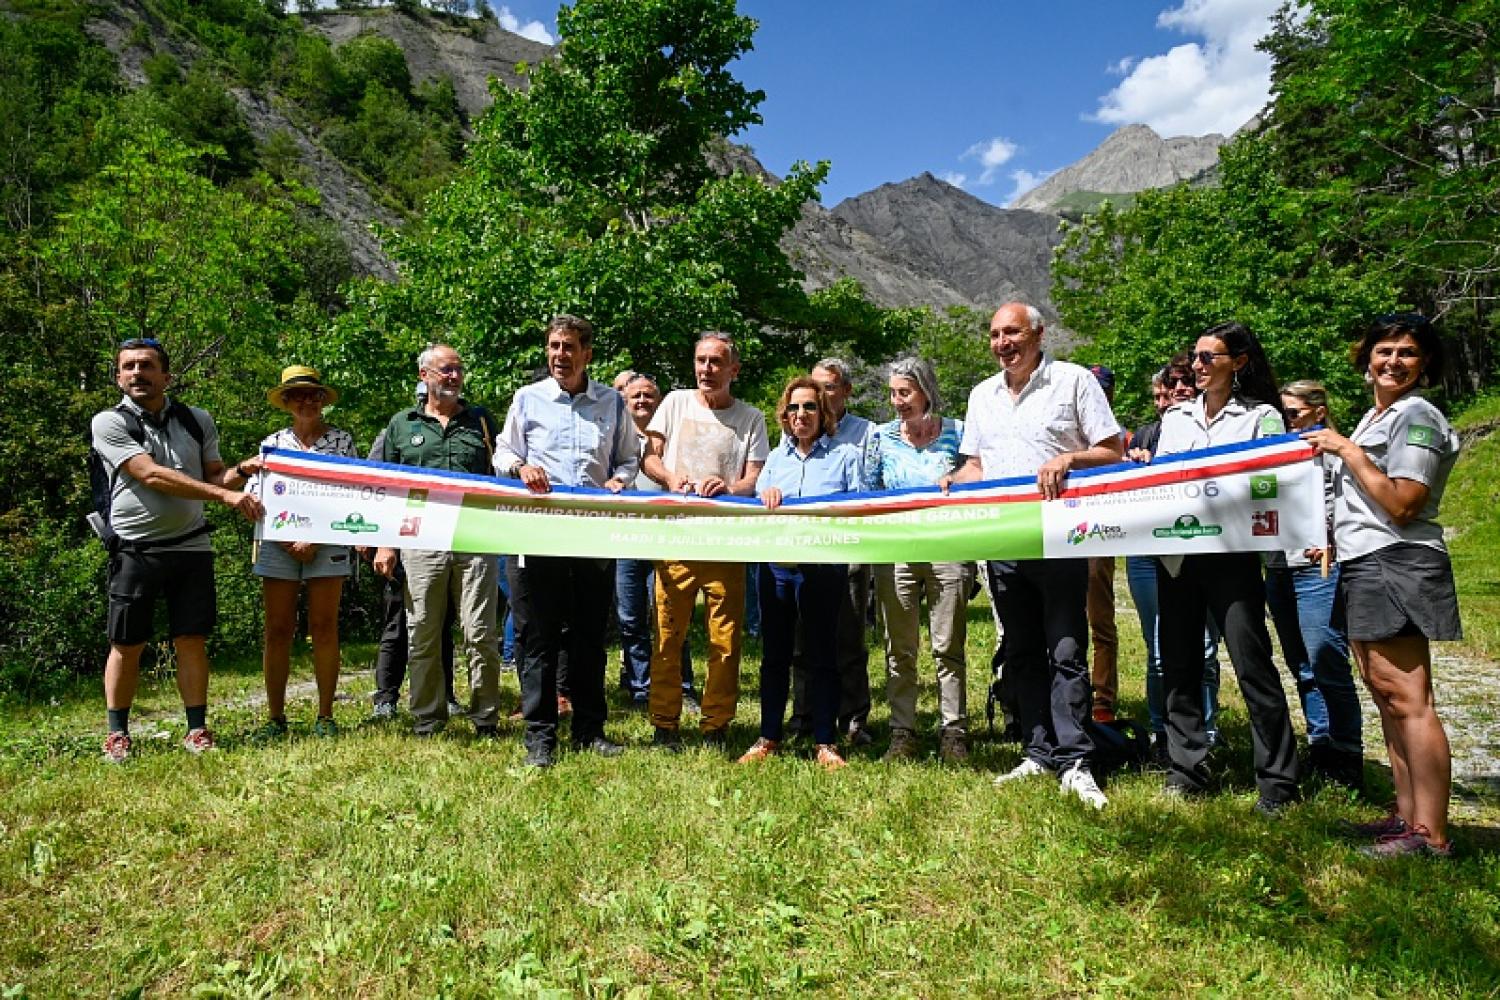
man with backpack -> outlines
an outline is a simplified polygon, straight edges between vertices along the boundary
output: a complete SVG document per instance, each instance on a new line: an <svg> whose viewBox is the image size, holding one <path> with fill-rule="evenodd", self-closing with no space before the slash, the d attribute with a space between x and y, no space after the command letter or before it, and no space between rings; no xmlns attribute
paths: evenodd
<svg viewBox="0 0 1500 1000"><path fill-rule="evenodd" d="M223 502L253 523L265 513L256 495L238 491L261 468L258 456L230 468L221 460L217 429L208 413L167 398L171 364L167 351L154 339L125 340L116 353L116 383L125 395L118 405L95 415L91 423L90 469L96 507L89 520L109 550L108 652L104 680L109 729L104 745L105 760L119 764L131 755L128 719L136 691L141 653L151 635L156 599L165 598L177 663L177 680L190 730L182 743L191 754L213 749L213 737L205 722L209 669L205 638L216 623L213 552L203 511L204 501Z"/></svg>
<svg viewBox="0 0 1500 1000"><path fill-rule="evenodd" d="M409 647L409 702L417 736L432 736L444 730L450 713L440 661L441 637L450 601L457 597L458 616L468 654L470 677L469 717L481 739L495 737L498 723L500 657L496 621L499 596L497 561L492 554L409 548L400 558L406 570ZM384 462L490 476L497 428L488 411L463 400L464 367L457 351L447 344L434 344L419 354L419 376L428 388L426 403L394 414L384 432ZM374 558L373 569L389 579L394 576L398 560L397 549L381 547Z"/></svg>

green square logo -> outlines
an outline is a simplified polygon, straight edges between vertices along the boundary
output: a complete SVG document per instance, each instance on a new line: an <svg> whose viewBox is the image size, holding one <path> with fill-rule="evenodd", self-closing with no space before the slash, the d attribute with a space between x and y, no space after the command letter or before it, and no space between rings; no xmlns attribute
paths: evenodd
<svg viewBox="0 0 1500 1000"><path fill-rule="evenodd" d="M419 508L425 506L428 498L428 490L424 489L412 489L407 492L406 505L409 508Z"/></svg>
<svg viewBox="0 0 1500 1000"><path fill-rule="evenodd" d="M1259 474L1250 476L1250 488L1252 499L1258 500L1275 499L1278 495L1278 480L1274 474Z"/></svg>
<svg viewBox="0 0 1500 1000"><path fill-rule="evenodd" d="M1414 424L1408 428L1406 444L1432 449L1436 448L1438 444L1438 436L1436 427Z"/></svg>

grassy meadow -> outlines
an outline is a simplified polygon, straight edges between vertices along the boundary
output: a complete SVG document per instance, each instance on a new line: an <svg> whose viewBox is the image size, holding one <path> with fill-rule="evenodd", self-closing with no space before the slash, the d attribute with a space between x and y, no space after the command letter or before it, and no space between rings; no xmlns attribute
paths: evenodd
<svg viewBox="0 0 1500 1000"><path fill-rule="evenodd" d="M617 760L565 754L549 773L523 769L517 722L495 743L474 742L463 721L438 740L415 741L403 724L367 725L371 647L347 648L338 740L313 739L311 694L293 699L291 739L256 746L258 653L216 665L210 706L221 749L193 759L177 746L185 727L170 677L144 682L133 722L139 756L122 768L99 762L103 700L93 679L45 704L0 704L0 996L749 996L920 997L1037 995L1500 996L1500 803L1481 781L1455 810L1455 859L1369 862L1335 831L1337 820L1378 816L1379 807L1324 787L1277 821L1253 816L1247 722L1225 665L1225 789L1201 803L1166 800L1153 773L1116 777L1108 811L1096 815L1042 780L996 790L990 779L1019 760L1019 748L987 738L982 711L993 630L984 604L970 608L970 709L976 741L970 767L879 763L883 739L835 775L816 769L806 752L744 768L695 745L678 758L647 750L650 726L615 697L609 735L632 746ZM1448 493L1468 641L1444 648L1439 679L1458 681L1472 714L1496 703L1495 689L1462 689L1464 663L1493 663L1500 641L1495 438L1467 453ZM1123 710L1144 719L1142 647L1120 573ZM755 738L755 646L747 651L733 752ZM1373 795L1380 803L1388 786L1375 730L1367 730ZM932 671L926 663L922 717L934 752ZM878 682L875 731L884 737L886 715ZM517 703L516 677L506 676L506 709ZM311 676L304 649L293 681Z"/></svg>

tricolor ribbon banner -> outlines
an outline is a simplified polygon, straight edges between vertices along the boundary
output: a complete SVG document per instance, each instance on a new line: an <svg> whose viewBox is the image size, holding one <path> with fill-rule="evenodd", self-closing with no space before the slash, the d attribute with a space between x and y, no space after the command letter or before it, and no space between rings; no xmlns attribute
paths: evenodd
<svg viewBox="0 0 1500 1000"><path fill-rule="evenodd" d="M267 513L257 533L262 540L559 556L755 562L858 563L933 562L1296 549L1326 545L1322 474L1311 449L1294 434L1172 456L1149 465L1125 464L1073 472L1063 497L1043 502L1032 479L1010 479L955 486L947 496L932 487L789 500L772 513L755 500L559 487L541 497L514 481L277 449L267 450L260 491Z"/></svg>

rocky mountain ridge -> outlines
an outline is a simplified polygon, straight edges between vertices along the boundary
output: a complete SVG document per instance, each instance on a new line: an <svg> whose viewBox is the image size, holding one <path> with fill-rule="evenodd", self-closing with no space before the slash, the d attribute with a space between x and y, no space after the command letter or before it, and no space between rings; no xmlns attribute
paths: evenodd
<svg viewBox="0 0 1500 1000"><path fill-rule="evenodd" d="M1148 126L1136 124L1121 127L1083 159L1055 173L1042 183L1016 200L1012 207L1017 209L1057 210L1069 195L1086 193L1095 195L1131 194L1196 178L1216 165L1219 148L1228 140L1217 133L1199 137L1161 137Z"/></svg>

